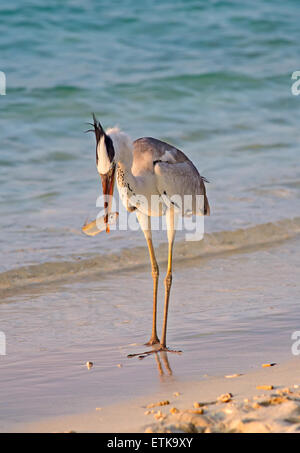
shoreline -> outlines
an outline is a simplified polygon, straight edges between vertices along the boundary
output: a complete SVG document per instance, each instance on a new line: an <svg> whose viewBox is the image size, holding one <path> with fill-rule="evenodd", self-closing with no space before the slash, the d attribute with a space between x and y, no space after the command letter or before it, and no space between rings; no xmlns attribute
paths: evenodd
<svg viewBox="0 0 300 453"><path fill-rule="evenodd" d="M94 280L100 276L110 275L114 272L134 271L139 269L144 270L149 267L149 258L145 245L131 248L122 248L118 253L98 254L88 258L77 257L75 260L51 261L38 264L32 264L11 269L0 273L0 288L2 292L2 297L10 297L17 293L22 293L37 288L57 284L82 280L89 278ZM232 230L206 233L203 240L187 242L183 240L175 241L176 263L190 263L200 259L213 259L228 253L235 253L257 249L281 243L299 236L300 230L300 217L293 217L280 220ZM167 249L167 242L156 245L156 256L159 265L166 263ZM102 265L104 259L110 266L103 269Z"/></svg>
<svg viewBox="0 0 300 453"><path fill-rule="evenodd" d="M259 366L252 371L242 374L236 374L236 370L232 369L232 374L218 377L210 377L205 380L189 382L174 382L164 390L120 403L92 410L88 412L44 419L28 423L19 423L8 426L6 432L70 432L127 433L202 432L300 432L300 362L298 356L288 361L267 367ZM256 388L261 385L261 389Z"/></svg>

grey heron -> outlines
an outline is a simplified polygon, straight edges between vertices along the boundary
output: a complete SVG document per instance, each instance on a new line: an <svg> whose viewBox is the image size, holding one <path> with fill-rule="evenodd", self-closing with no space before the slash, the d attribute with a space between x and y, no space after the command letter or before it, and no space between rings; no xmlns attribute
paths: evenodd
<svg viewBox="0 0 300 453"><path fill-rule="evenodd" d="M145 137L132 141L128 135L117 128L112 128L105 131L93 114L92 130L95 134L96 140L96 165L101 178L104 197L104 203L106 231L109 232L108 216L111 210L111 199L113 194L115 179L122 202L128 211L136 213L137 218L145 237L148 247L152 269L153 285L153 318L151 335L147 345L159 345L151 352L164 351L171 351L166 345L167 323L172 276L173 247L178 215L186 215L185 208L174 201L174 196L183 198L186 194L193 197L189 209L192 214L209 215L210 209L205 186L206 179L200 175L193 163L182 151L167 143L151 137ZM159 271L152 240L151 217L166 215L168 246L168 262L165 280L165 295L163 325L161 339L159 340L157 332L157 295ZM203 201L201 208L195 201L197 195L201 196ZM153 197L159 200L159 203L152 203Z"/></svg>

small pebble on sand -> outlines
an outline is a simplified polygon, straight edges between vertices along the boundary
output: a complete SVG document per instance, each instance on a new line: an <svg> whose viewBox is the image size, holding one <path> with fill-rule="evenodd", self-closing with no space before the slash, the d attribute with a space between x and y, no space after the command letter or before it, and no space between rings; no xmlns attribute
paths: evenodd
<svg viewBox="0 0 300 453"><path fill-rule="evenodd" d="M259 409L261 406L256 402L252 404L253 409Z"/></svg>
<svg viewBox="0 0 300 453"><path fill-rule="evenodd" d="M274 388L273 385L258 385L257 384L256 389L263 390L272 390Z"/></svg>
<svg viewBox="0 0 300 453"><path fill-rule="evenodd" d="M170 412L171 414L175 414L179 413L179 410L177 408L173 407L171 409L170 407Z"/></svg>
<svg viewBox="0 0 300 453"><path fill-rule="evenodd" d="M203 414L204 410L203 412L203 408L200 408L196 409L188 410L188 413L197 414Z"/></svg>
<svg viewBox="0 0 300 453"><path fill-rule="evenodd" d="M158 420L165 418L167 417L159 410L160 411L157 411L154 415L154 417Z"/></svg>
<svg viewBox="0 0 300 453"><path fill-rule="evenodd" d="M235 378L243 375L241 374L236 373L236 374L229 375L225 375L225 378Z"/></svg>
<svg viewBox="0 0 300 453"><path fill-rule="evenodd" d="M225 393L227 394L223 394L218 397L217 401L222 403L226 403L230 401L232 397L232 394L230 393Z"/></svg>
<svg viewBox="0 0 300 453"><path fill-rule="evenodd" d="M163 400L165 401L161 401L156 403L151 403L146 406L148 408L152 408L156 406L163 406L168 405L170 404L168 400Z"/></svg>

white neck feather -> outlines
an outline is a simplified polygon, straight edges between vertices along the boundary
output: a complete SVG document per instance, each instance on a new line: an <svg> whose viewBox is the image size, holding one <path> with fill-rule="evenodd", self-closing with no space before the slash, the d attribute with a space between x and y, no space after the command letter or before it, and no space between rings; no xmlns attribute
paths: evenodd
<svg viewBox="0 0 300 453"><path fill-rule="evenodd" d="M104 134L100 139L98 145L97 145L98 165L97 163L98 172L101 174L105 174L109 171L111 164L111 163L108 156L105 144L105 139Z"/></svg>
<svg viewBox="0 0 300 453"><path fill-rule="evenodd" d="M133 144L131 138L125 133L121 131L116 127L106 130L106 134L109 135L112 140L115 152L115 161L121 165L125 169L130 170L132 165L133 157Z"/></svg>

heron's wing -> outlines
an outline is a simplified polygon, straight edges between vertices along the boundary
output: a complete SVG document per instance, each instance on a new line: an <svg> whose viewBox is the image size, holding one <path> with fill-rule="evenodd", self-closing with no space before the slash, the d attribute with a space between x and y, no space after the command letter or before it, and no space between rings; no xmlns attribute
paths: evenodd
<svg viewBox="0 0 300 453"><path fill-rule="evenodd" d="M181 151L175 147L157 139L149 137L137 139L134 143L134 157L132 171L136 176L145 172L154 174L158 191L166 203L171 203L179 205L181 199L180 207L182 215L186 215L190 207L190 213L206 215L210 215L210 209L206 193L205 182L209 182L201 176L196 168L186 155Z"/></svg>
<svg viewBox="0 0 300 453"><path fill-rule="evenodd" d="M178 163L158 162L154 168L157 180L157 187L164 201L168 204L168 202L174 205L182 215L189 215L193 214L200 215L209 215L210 211L204 180L199 174L197 170L190 160Z"/></svg>
<svg viewBox="0 0 300 453"><path fill-rule="evenodd" d="M153 173L154 171L153 163L159 161L166 161L174 163L184 162L189 160L187 156L181 151L175 147L167 143L151 137L143 137L134 141L133 146L133 160L132 173L137 176L145 172L149 172Z"/></svg>

